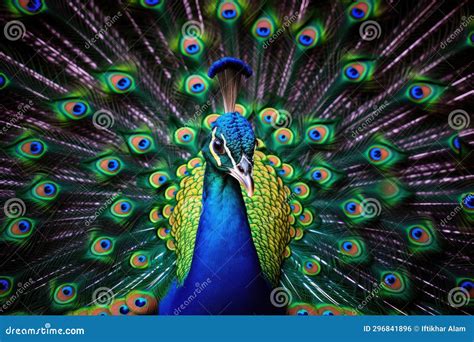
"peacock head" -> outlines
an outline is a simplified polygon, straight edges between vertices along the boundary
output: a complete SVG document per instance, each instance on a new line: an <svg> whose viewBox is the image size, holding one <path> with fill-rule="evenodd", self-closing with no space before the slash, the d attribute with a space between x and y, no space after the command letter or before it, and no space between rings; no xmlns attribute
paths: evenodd
<svg viewBox="0 0 474 342"><path fill-rule="evenodd" d="M252 127L248 121L237 112L223 114L214 123L211 135L204 147L203 151L207 162L212 164L216 169L233 177L245 188L249 196L253 195L254 188L253 175L253 157L255 148L256 140Z"/></svg>

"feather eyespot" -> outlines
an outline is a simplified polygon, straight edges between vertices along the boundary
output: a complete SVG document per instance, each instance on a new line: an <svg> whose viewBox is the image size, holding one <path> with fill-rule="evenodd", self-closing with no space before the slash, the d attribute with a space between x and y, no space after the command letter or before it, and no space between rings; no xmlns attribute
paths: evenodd
<svg viewBox="0 0 474 342"><path fill-rule="evenodd" d="M358 63L352 63L344 69L344 73L347 78L351 80L359 80L364 73L365 69L363 65Z"/></svg>
<svg viewBox="0 0 474 342"><path fill-rule="evenodd" d="M220 19L227 22L232 22L239 18L241 13L240 6L234 1L228 1L221 3L218 8L218 15L219 19Z"/></svg>
<svg viewBox="0 0 474 342"><path fill-rule="evenodd" d="M37 198L43 200L52 200L56 198L59 192L59 187L56 183L49 181L43 181L35 186L33 189L33 195Z"/></svg>
<svg viewBox="0 0 474 342"><path fill-rule="evenodd" d="M154 142L151 136L146 134L136 134L131 136L130 136L127 141L129 147L132 152L138 154L144 154L149 152L153 150L154 148Z"/></svg>
<svg viewBox="0 0 474 342"><path fill-rule="evenodd" d="M195 95L199 95L203 93L207 90L208 86L207 82L204 79L204 78L198 75L192 75L187 78L185 83L186 85L186 91L188 94Z"/></svg>
<svg viewBox="0 0 474 342"><path fill-rule="evenodd" d="M320 35L320 32L318 31L318 27L314 27L310 26L304 28L297 34L296 38L297 42L302 49L308 49L313 47L318 43Z"/></svg>
<svg viewBox="0 0 474 342"><path fill-rule="evenodd" d="M343 210L345 214L349 217L356 217L361 216L363 211L360 202L356 200L347 200L343 205Z"/></svg>
<svg viewBox="0 0 474 342"><path fill-rule="evenodd" d="M408 230L408 237L410 242L416 245L425 245L423 246L429 245L432 241L432 235L428 228L422 225L413 225L415 226L411 226Z"/></svg>
<svg viewBox="0 0 474 342"><path fill-rule="evenodd" d="M310 194L310 189L308 185L302 182L298 182L292 186L292 190L294 194L296 194L297 197L301 199L306 199Z"/></svg>
<svg viewBox="0 0 474 342"><path fill-rule="evenodd" d="M374 62L369 60L362 61L354 61L347 64L343 67L343 79L349 82L355 83L356 82L361 82L370 79L373 73L374 69Z"/></svg>
<svg viewBox="0 0 474 342"><path fill-rule="evenodd" d="M99 237L94 240L91 247L91 250L94 255L101 256L108 255L112 253L114 248L114 242L111 238L105 237Z"/></svg>
<svg viewBox="0 0 474 342"><path fill-rule="evenodd" d="M165 198L168 200L174 199L179 189L179 186L177 185L172 185L166 189L165 194Z"/></svg>
<svg viewBox="0 0 474 342"><path fill-rule="evenodd" d="M25 14L31 15L39 13L45 9L45 4L44 6L43 0L14 0L13 2L16 8Z"/></svg>
<svg viewBox="0 0 474 342"><path fill-rule="evenodd" d="M171 230L169 228L165 227L162 227L157 230L157 235L160 239L164 240L168 239L171 235Z"/></svg>
<svg viewBox="0 0 474 342"><path fill-rule="evenodd" d="M416 101L420 101L422 100L430 95L432 91L430 87L425 85L414 85L410 87L409 92L410 95L412 99Z"/></svg>
<svg viewBox="0 0 474 342"><path fill-rule="evenodd" d="M283 164L282 164L280 169L278 171L278 175L284 179L291 179L291 178L294 174L294 168L290 165L285 163Z"/></svg>
<svg viewBox="0 0 474 342"><path fill-rule="evenodd" d="M192 169L200 167L203 165L203 162L201 158L197 157L192 159L188 162L187 167L190 169Z"/></svg>
<svg viewBox="0 0 474 342"><path fill-rule="evenodd" d="M310 225L313 221L313 215L309 209L304 209L302 213L298 216L298 221L302 226L306 227Z"/></svg>
<svg viewBox="0 0 474 342"><path fill-rule="evenodd" d="M289 145L293 143L294 141L294 135L292 131L290 129L286 128L280 128L273 133L274 139L281 145Z"/></svg>
<svg viewBox="0 0 474 342"><path fill-rule="evenodd" d="M204 120L204 125L208 130L212 130L215 126L215 124L220 115L218 114L211 114L207 116L206 117Z"/></svg>
<svg viewBox="0 0 474 342"><path fill-rule="evenodd" d="M167 219L170 217L174 210L174 207L172 205L168 204L163 207L163 212L162 212L164 217Z"/></svg>
<svg viewBox="0 0 474 342"><path fill-rule="evenodd" d="M188 176L189 176L190 173L189 172L186 164L183 164L177 168L176 173L177 177L182 178Z"/></svg>
<svg viewBox="0 0 474 342"><path fill-rule="evenodd" d="M358 241L352 239L350 240L344 240L340 243L339 248L342 254L352 257L356 257L361 255L361 247Z"/></svg>
<svg viewBox="0 0 474 342"><path fill-rule="evenodd" d="M457 134L450 138L450 146L454 153L455 152L457 154L461 154L462 150L462 144L460 139L458 135Z"/></svg>
<svg viewBox="0 0 474 342"><path fill-rule="evenodd" d="M164 218L161 212L160 208L153 208L150 212L149 216L149 220L153 223L157 223L158 222Z"/></svg>
<svg viewBox="0 0 474 342"><path fill-rule="evenodd" d="M105 157L100 159L96 162L96 164L97 170L101 173L105 175L110 176L118 174L121 170L122 168L122 164L121 160L115 157Z"/></svg>
<svg viewBox="0 0 474 342"><path fill-rule="evenodd" d="M72 99L70 100L64 100L58 104L60 113L70 119L74 120L78 120L83 118L90 114L91 109L88 103L82 100L78 99Z"/></svg>
<svg viewBox="0 0 474 342"><path fill-rule="evenodd" d="M307 134L308 140L312 143L318 144L322 144L326 142L328 140L330 131L329 127L325 125L313 125L307 129Z"/></svg>
<svg viewBox="0 0 474 342"><path fill-rule="evenodd" d="M132 76L126 73L122 72L110 72L106 74L106 82L108 89L116 93L123 94L134 90L135 86L135 82Z"/></svg>
<svg viewBox="0 0 474 342"><path fill-rule="evenodd" d="M294 303L289 306L288 310L288 314L290 315L307 316L311 315L315 315L317 314L316 310L312 305L304 303Z"/></svg>
<svg viewBox="0 0 474 342"><path fill-rule="evenodd" d="M387 290L391 292L401 292L404 290L405 286L405 282L403 278L399 273L395 272L384 272L381 277L382 281L381 282L383 287Z"/></svg>
<svg viewBox="0 0 474 342"><path fill-rule="evenodd" d="M155 297L149 293L143 291L139 291L135 290L128 294L126 298L126 306L136 314L142 315L147 314L156 314L158 307L158 303Z"/></svg>
<svg viewBox="0 0 474 342"><path fill-rule="evenodd" d="M391 151L387 148L378 145L374 145L367 150L367 155L370 162L376 165L378 164L382 164L389 160L390 159L392 155Z"/></svg>
<svg viewBox="0 0 474 342"><path fill-rule="evenodd" d="M280 158L274 155L267 155L267 159L270 165L274 167L280 167L282 164Z"/></svg>
<svg viewBox="0 0 474 342"><path fill-rule="evenodd" d="M274 32L274 25L272 21L268 18L259 18L255 23L253 27L253 31L252 31L255 37L259 39L265 39L271 36Z"/></svg>
<svg viewBox="0 0 474 342"><path fill-rule="evenodd" d="M0 276L0 298L4 297L10 294L12 290L13 286L13 282L12 278L3 276Z"/></svg>
<svg viewBox="0 0 474 342"><path fill-rule="evenodd" d="M17 218L9 224L7 231L8 236L15 239L23 239L31 235L33 231L34 225L33 221L29 219L25 218Z"/></svg>
<svg viewBox="0 0 474 342"><path fill-rule="evenodd" d="M77 287L75 284L69 283L68 284L64 284L57 287L54 293L54 299L56 303L61 304L67 304L72 302L76 299L77 295Z"/></svg>
<svg viewBox="0 0 474 342"><path fill-rule="evenodd" d="M134 253L133 253L130 259L130 264L133 268L138 269L145 269L149 267L149 257L146 253L142 252L136 252Z"/></svg>
<svg viewBox="0 0 474 342"><path fill-rule="evenodd" d="M166 173L161 171L157 171L155 172L154 172L150 175L149 180L150 185L154 188L158 188L169 180L169 175Z"/></svg>
<svg viewBox="0 0 474 342"><path fill-rule="evenodd" d="M314 259L308 259L304 261L302 267L302 272L307 275L311 276L319 274L321 270L321 267L318 261Z"/></svg>
<svg viewBox="0 0 474 342"><path fill-rule="evenodd" d="M186 127L182 127L175 131L174 137L176 142L181 145L188 145L193 143L195 139L195 132L193 129Z"/></svg>
<svg viewBox="0 0 474 342"><path fill-rule="evenodd" d="M261 110L259 114L260 121L265 125L275 125L279 117L279 114L277 110L273 108L266 108L262 110Z"/></svg>
<svg viewBox="0 0 474 342"><path fill-rule="evenodd" d="M181 50L184 55L188 57L191 57L196 58L201 55L201 54L203 50L203 44L202 42L199 38L195 37L186 37L186 36L181 39Z"/></svg>
<svg viewBox="0 0 474 342"><path fill-rule="evenodd" d="M37 159L43 156L46 151L46 146L41 140L35 139L29 139L22 142L18 145L18 152L22 155L28 158L35 159Z"/></svg>
<svg viewBox="0 0 474 342"><path fill-rule="evenodd" d="M352 5L349 9L349 13L352 19L359 21L362 20L366 19L369 13L370 9L369 5L365 2L363 0Z"/></svg>
<svg viewBox="0 0 474 342"><path fill-rule="evenodd" d="M234 108L235 112L239 113L242 116L246 118L247 118L250 112L249 111L246 106L237 103Z"/></svg>
<svg viewBox="0 0 474 342"><path fill-rule="evenodd" d="M146 8L155 8L162 4L162 0L141 0L141 5Z"/></svg>
<svg viewBox="0 0 474 342"><path fill-rule="evenodd" d="M302 205L297 201L295 200L293 201L291 201L290 206L291 212L292 210L293 215L300 215L302 213L303 209Z"/></svg>
<svg viewBox="0 0 474 342"><path fill-rule="evenodd" d="M127 217L131 215L133 210L133 205L131 201L123 199L116 201L113 205L111 209L111 212L114 216L119 217Z"/></svg>
<svg viewBox="0 0 474 342"><path fill-rule="evenodd" d="M110 304L110 309L109 309L112 315L119 315L117 316L126 315L134 315L130 308L126 303L125 299L121 298L119 299L115 299L111 305Z"/></svg>
<svg viewBox="0 0 474 342"><path fill-rule="evenodd" d="M311 175L312 175L312 179L320 184L324 184L328 182L331 178L332 176L332 172L328 169L324 167L317 167L313 169Z"/></svg>
<svg viewBox="0 0 474 342"><path fill-rule="evenodd" d="M406 93L406 97L412 102L419 104L426 103L430 103L437 99L442 94L442 89L440 86L433 83L423 82L415 82L407 87Z"/></svg>

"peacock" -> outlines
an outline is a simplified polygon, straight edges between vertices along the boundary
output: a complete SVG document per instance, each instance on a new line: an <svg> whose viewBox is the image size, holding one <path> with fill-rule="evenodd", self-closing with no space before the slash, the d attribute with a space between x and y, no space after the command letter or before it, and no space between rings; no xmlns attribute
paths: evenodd
<svg viewBox="0 0 474 342"><path fill-rule="evenodd" d="M1 3L0 96L0 168L2 215L0 226L0 313L10 315L431 315L472 313L474 293L473 240L474 204L473 157L474 131L471 127L474 27L468 0L454 2L373 0L305 1L220 1L122 0L118 1L6 0Z"/></svg>

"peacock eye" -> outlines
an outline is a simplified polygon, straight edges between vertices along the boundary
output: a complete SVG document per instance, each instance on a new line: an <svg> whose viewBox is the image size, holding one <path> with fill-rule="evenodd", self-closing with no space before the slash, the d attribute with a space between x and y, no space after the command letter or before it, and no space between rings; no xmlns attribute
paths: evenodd
<svg viewBox="0 0 474 342"><path fill-rule="evenodd" d="M31 15L39 13L44 10L44 5L42 0L36 0L26 1L15 0L13 3L15 7L25 14Z"/></svg>
<svg viewBox="0 0 474 342"><path fill-rule="evenodd" d="M218 139L215 139L213 143L213 148L216 153L220 154L224 154L224 146L222 141Z"/></svg>
<svg viewBox="0 0 474 342"><path fill-rule="evenodd" d="M354 3L349 9L349 11L350 17L354 20L359 21L367 18L369 14L370 10L369 4L364 1Z"/></svg>
<svg viewBox="0 0 474 342"><path fill-rule="evenodd" d="M221 3L218 8L218 15L219 19L224 20L222 21L232 22L236 20L240 15L240 8L238 2L234 1L227 1Z"/></svg>
<svg viewBox="0 0 474 342"><path fill-rule="evenodd" d="M132 91L135 87L135 83L134 79L130 74L123 72L117 71L109 72L105 73L105 83L106 89L114 93L123 94Z"/></svg>
<svg viewBox="0 0 474 342"><path fill-rule="evenodd" d="M263 40L269 37L273 34L275 27L273 21L269 18L264 17L257 20L254 25L253 28L252 32L255 38L262 40Z"/></svg>

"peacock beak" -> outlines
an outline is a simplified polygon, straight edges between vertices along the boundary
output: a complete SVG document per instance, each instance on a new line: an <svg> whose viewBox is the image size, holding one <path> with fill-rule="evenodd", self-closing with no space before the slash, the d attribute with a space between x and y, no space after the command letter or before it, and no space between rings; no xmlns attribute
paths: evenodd
<svg viewBox="0 0 474 342"><path fill-rule="evenodd" d="M245 155L244 155L239 163L229 170L231 176L238 180L241 185L245 188L249 197L252 197L254 190L253 171L253 167L251 163Z"/></svg>

